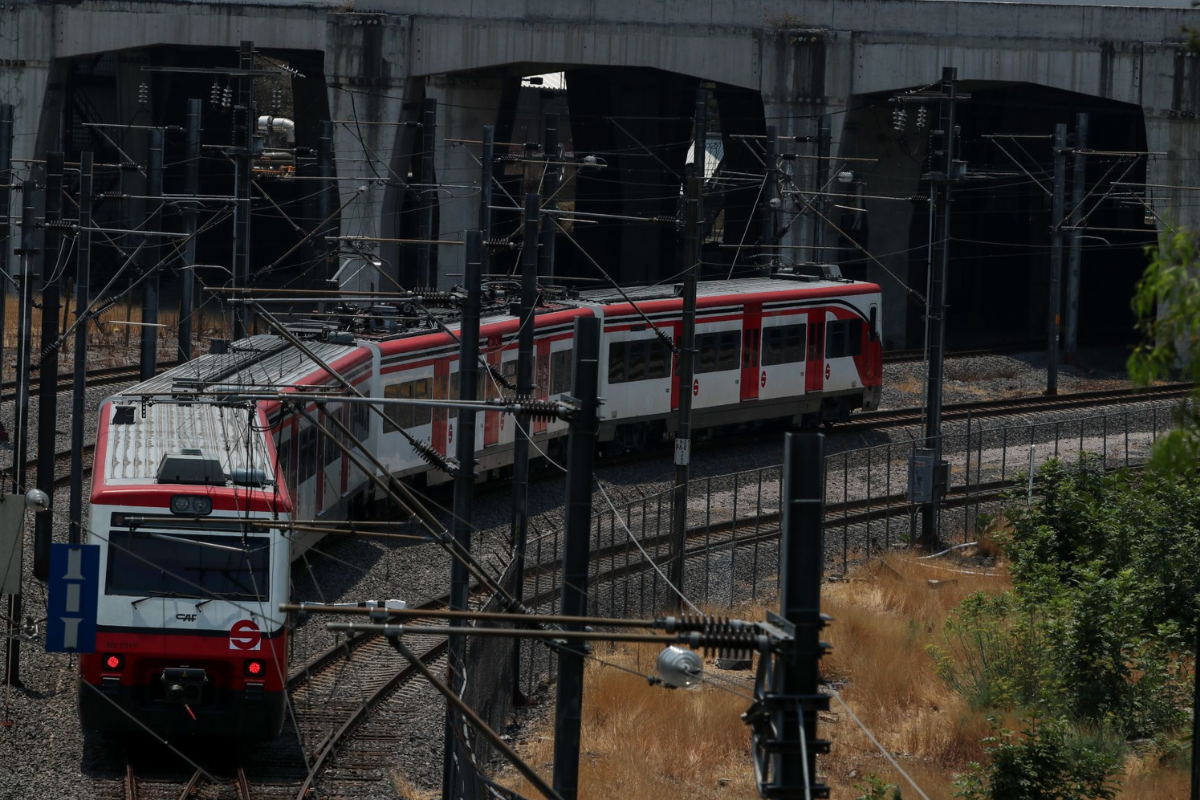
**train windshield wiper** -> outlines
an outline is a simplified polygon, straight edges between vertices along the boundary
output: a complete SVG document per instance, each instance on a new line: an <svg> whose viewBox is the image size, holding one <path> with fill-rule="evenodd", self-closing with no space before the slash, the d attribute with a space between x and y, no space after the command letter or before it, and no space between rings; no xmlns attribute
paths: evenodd
<svg viewBox="0 0 1200 800"><path fill-rule="evenodd" d="M164 598L168 597L183 598L188 596L177 592L172 591L168 592L160 592L151 594L140 598L131 602L131 606L135 607L142 602L155 598Z"/></svg>

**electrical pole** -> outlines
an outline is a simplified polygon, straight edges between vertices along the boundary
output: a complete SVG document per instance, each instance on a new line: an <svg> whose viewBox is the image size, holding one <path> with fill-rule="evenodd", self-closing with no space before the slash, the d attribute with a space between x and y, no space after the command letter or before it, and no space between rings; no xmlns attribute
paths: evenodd
<svg viewBox="0 0 1200 800"><path fill-rule="evenodd" d="M829 752L829 742L817 738L818 712L829 710L829 696L820 693L821 679L817 664L828 648L819 638L827 619L819 612L824 559L823 534L825 481L824 462L824 435L816 431L785 434L784 493L779 587L781 616L795 627L794 649L773 674L772 696L794 700L782 706L779 730L782 740L771 753L774 796L801 798L829 797L829 788L817 779L816 754ZM799 731L803 738L793 738L791 731Z"/></svg>
<svg viewBox="0 0 1200 800"><path fill-rule="evenodd" d="M185 232L193 237L184 246L185 268L180 271L181 286L180 319L178 338L178 355L180 362L192 359L193 350L192 343L194 327L193 316L195 312L194 292L195 280L193 267L196 262L197 244L194 236L198 225L197 205L198 201L194 199L188 202L185 214ZM189 98L187 116L187 140L185 158L185 193L196 197L199 189L201 101Z"/></svg>
<svg viewBox="0 0 1200 800"><path fill-rule="evenodd" d="M467 235L464 280L466 291L459 332L459 399L465 402L476 401L482 273L482 234L478 231L469 231ZM459 408L455 428L458 469L454 479L452 534L457 551L470 553L475 474L476 412L470 409ZM454 728L459 718L448 705L444 743L443 782L442 796L451 800L459 797L458 737ZM469 574L463 561L455 558L451 562L449 607L453 610L466 610L469 591ZM466 637L454 636L449 639L449 667L452 687L457 694L462 692ZM455 620L452 625L462 625L462 620Z"/></svg>
<svg viewBox="0 0 1200 800"><path fill-rule="evenodd" d="M250 269L252 158L252 145L256 121L253 112L253 72L254 65L253 42L243 40L240 44L239 69L243 74L238 77L238 105L234 108L233 137L233 151L235 166L235 197L233 287L248 288ZM250 311L248 304L235 304L233 310L233 340L247 337Z"/></svg>
<svg viewBox="0 0 1200 800"><path fill-rule="evenodd" d="M85 401L88 321L86 314L90 292L90 261L93 191L93 169L94 157L92 152L81 152L79 214L79 228L76 255L75 313L73 390L71 432L71 451L80 454L84 446ZM82 458L72 458L70 468L69 513L68 542L74 545L81 544L83 467ZM186 270L185 280L190 280L191 270Z"/></svg>
<svg viewBox="0 0 1200 800"><path fill-rule="evenodd" d="M1081 252L1083 219L1082 208L1085 192L1086 158L1088 131L1088 113L1078 113L1076 117L1076 128L1072 185L1072 209L1070 217L1071 233L1067 287L1065 352L1067 360L1072 363L1077 357L1078 339L1079 299L1081 280Z"/></svg>
<svg viewBox="0 0 1200 800"><path fill-rule="evenodd" d="M13 249L9 243L11 232L10 216L12 191L13 187L12 158L14 124L13 117L13 105L0 103L0 249L0 304L0 383L5 370L3 352L3 337L2 332L6 330L5 314L7 297L9 293L7 277L9 273L10 255ZM0 423L0 441L8 441L8 433Z"/></svg>
<svg viewBox="0 0 1200 800"><path fill-rule="evenodd" d="M41 349L39 361L39 381L38 438L36 486L52 498L54 494L57 410L58 349L50 347L58 340L61 274L59 266L61 235L55 224L62 218L63 169L64 157L60 151L46 154L46 193L44 203L41 336ZM34 552L33 573L35 578L44 581L49 578L49 562L53 528L53 515L41 514L34 517Z"/></svg>
<svg viewBox="0 0 1200 800"><path fill-rule="evenodd" d="M1047 346L1048 350L1046 395L1057 395L1061 317L1061 287L1063 256L1062 250L1063 240L1062 226L1064 210L1066 142L1067 126L1060 122L1055 128L1054 145L1054 180L1051 219L1051 267Z"/></svg>
<svg viewBox="0 0 1200 800"><path fill-rule="evenodd" d="M142 309L140 378L144 381L154 377L157 371L157 356L159 285L157 267L160 257L159 237L155 236L161 227L161 212L163 188L163 155L164 137L161 129L150 129L149 134L146 192L153 207L145 224L147 244L144 249L144 264L155 273L143 277L143 300Z"/></svg>
<svg viewBox="0 0 1200 800"><path fill-rule="evenodd" d="M592 491L595 443L598 426L598 380L600 321L597 317L579 317L575 319L573 339L575 346L572 380L572 395L580 405L570 423L562 573L561 614L568 616L586 616L588 587L589 539L591 525ZM585 644L573 641L560 646L559 655L553 750L553 787L564 800L575 800L578 793L579 758L583 688ZM581 631L580 624L563 624L564 631Z"/></svg>
<svg viewBox="0 0 1200 800"><path fill-rule="evenodd" d="M695 112L694 163L698 165L689 179L685 211L682 325L676 341L679 409L674 452L675 473L670 536L669 571L671 583L682 593L683 589L691 440L691 416L694 380L696 311L700 262L699 222L701 211L701 193L706 133L707 89L697 90ZM675 602L677 609L681 601L677 593Z"/></svg>
<svg viewBox="0 0 1200 800"><path fill-rule="evenodd" d="M317 207L318 224L326 220L333 214L333 198L335 190L333 163L333 123L329 120L320 120L317 152L317 173L321 180L318 184ZM331 248L325 237L334 229L331 221L328 227L320 230L314 240L318 255L324 263L324 270L320 272L322 280L321 288L325 288L326 282L334 272L330 257Z"/></svg>
<svg viewBox="0 0 1200 800"><path fill-rule="evenodd" d="M777 194L776 158L778 151L778 136L775 126L767 126L764 148L764 163L765 167L764 184L762 192L762 230L760 236L760 264L772 265L776 262L776 252L772 246L775 242L776 218L775 207L779 205Z"/></svg>
<svg viewBox="0 0 1200 800"><path fill-rule="evenodd" d="M29 385L32 331L32 288L36 270L34 259L40 252L36 246L37 221L36 214L36 181L27 180L22 183L23 201L20 258L20 273L15 277L19 288L18 355L15 380L17 390L15 436L12 466L12 494L24 494L26 490L26 463L28 456L28 413L30 397ZM7 638L6 665L6 684L12 687L20 687L19 639L14 636ZM8 615L11 625L18 625L21 618L21 594L9 596Z"/></svg>
<svg viewBox="0 0 1200 800"><path fill-rule="evenodd" d="M518 402L534 398L534 332L537 295L539 199L537 194L529 193L525 198L523 251L518 344L517 379L516 395ZM513 507L511 523L511 538L514 549L514 595L523 602L524 572L528 525L529 456L531 429L529 416L517 414L514 419L515 424L513 474ZM514 696L519 695L520 642L513 647L513 682Z"/></svg>
<svg viewBox="0 0 1200 800"><path fill-rule="evenodd" d="M419 224L418 275L418 283L420 287L432 287L437 284L432 269L432 260L433 216L436 193L434 182L434 155L437 100L432 98L426 98L423 103L421 147L421 198Z"/></svg>
<svg viewBox="0 0 1200 800"><path fill-rule="evenodd" d="M816 144L816 161L813 169L812 188L814 198L812 263L817 264L831 263L825 252L826 230L825 220L820 216L825 214L827 199L824 191L828 173L828 160L831 143L831 116L825 113L820 119Z"/></svg>
<svg viewBox="0 0 1200 800"><path fill-rule="evenodd" d="M554 210L557 205L555 195L558 188L558 176L561 170L561 158L559 152L558 115L547 113L544 149L547 164L541 191L545 210ZM541 230L538 265L538 274L547 277L553 277L555 269L555 255L556 231L553 217L548 217Z"/></svg>
<svg viewBox="0 0 1200 800"><path fill-rule="evenodd" d="M940 210L937 239L940 244L937 255L931 261L930 294L928 300L929 332L929 357L925 447L932 451L935 476L942 475L941 461L942 447L941 426L945 344L945 329L952 191L952 182L955 178L955 109L958 98L956 92L956 67L944 67L941 84L940 118L943 144L943 167L941 172L931 172L929 178L940 201L936 204ZM932 549L939 541L939 507L944 488L939 478L935 478L931 501L923 504L920 546Z"/></svg>

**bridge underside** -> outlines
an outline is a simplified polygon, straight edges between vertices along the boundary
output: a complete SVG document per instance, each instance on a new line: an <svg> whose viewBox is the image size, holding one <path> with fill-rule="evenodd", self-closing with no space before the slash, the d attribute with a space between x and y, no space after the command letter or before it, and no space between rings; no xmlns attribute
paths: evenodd
<svg viewBox="0 0 1200 800"><path fill-rule="evenodd" d="M1200 213L1188 187L1200 186L1198 60L1172 41L1184 12L1049 8L1035 21L1023 7L1012 12L1025 39L995 39L991 5L953 2L955 26L933 34L902 30L911 1L897 0L885 29L875 16L861 16L852 28L779 14L745 28L612 20L533 22L516 17L481 20L263 5L222 16L188 15L172 4L150 3L141 26L103 31L131 14L86 2L19 7L0 12L0 25L16 17L18 59L0 63L0 101L17 105L16 158L33 160L54 149L96 151L98 163L145 162L146 132L94 124L167 126L167 191L180 191L182 135L188 97L204 100L201 194L228 195L234 173L220 146L229 143L229 112L220 101L227 79L144 68L233 67L239 38L253 38L265 65L290 69L258 83L258 110L296 120L295 146L315 153L319 121L332 119L339 233L396 240L422 235L419 193L405 185L438 184L431 237L457 243L478 223L478 143L482 125L496 127L495 206L493 237L513 245L498 252L496 272L512 272L521 246L519 203L557 167L559 208L580 212L558 234L552 272L580 287L604 280L601 271L624 283L671 281L682 269L678 220L689 155L694 89L709 87L705 276L742 275L771 263L837 262L846 275L877 281L885 291L884 336L888 347L919 347L924 323L906 288L924 293L929 239L929 207L922 201L928 142L911 117L901 133L892 124L891 94L935 82L944 66L955 66L971 100L960 107L962 138L972 177L957 191L952 232L949 334L952 345L1029 342L1045 337L1050 240L1050 142L1055 124L1090 116L1086 186L1087 235L1082 244L1080 343L1098 345L1132 338L1127 300L1163 218L1197 227ZM253 216L254 266L273 265L263 283L320 287L339 265L312 242L296 245L321 218L312 183L262 177ZM360 256L346 289L417 284L419 248L393 241L371 245L375 267ZM763 204L763 139L771 127L780 135L785 201L773 211ZM218 220L200 244L197 262L228 266L231 256L229 220ZM430 256L441 286L460 280L463 247L441 243ZM100 221L129 228L145 215L145 200L107 201ZM423 173L421 111L427 100L438 101L431 176ZM803 201L816 186L830 193L824 250L814 250L817 220ZM144 195L138 171L111 169L103 175L103 190ZM556 119L562 159L547 167L540 150L547 118ZM812 159L822 116L831 123L831 159ZM120 265L119 247L97 248L100 279ZM562 86L522 84L522 76L562 72ZM778 238L764 248L764 215L771 215ZM1035 138L996 140L997 133Z"/></svg>

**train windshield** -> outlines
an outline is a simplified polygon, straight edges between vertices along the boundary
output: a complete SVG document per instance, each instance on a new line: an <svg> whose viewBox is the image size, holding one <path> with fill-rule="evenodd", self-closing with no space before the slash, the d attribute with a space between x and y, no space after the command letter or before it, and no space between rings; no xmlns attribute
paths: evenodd
<svg viewBox="0 0 1200 800"><path fill-rule="evenodd" d="M264 536L220 536L113 530L110 534L106 592L111 595L176 596L212 599L267 600L270 542Z"/></svg>

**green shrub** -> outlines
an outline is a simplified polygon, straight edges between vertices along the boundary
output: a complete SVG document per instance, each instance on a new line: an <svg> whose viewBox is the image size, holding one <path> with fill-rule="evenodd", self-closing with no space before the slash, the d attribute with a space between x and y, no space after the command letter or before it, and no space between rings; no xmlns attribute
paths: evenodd
<svg viewBox="0 0 1200 800"><path fill-rule="evenodd" d="M1118 785L1115 780L1120 762L1119 752L1109 743L1100 738L1081 735L1064 720L1052 718L1042 719L1032 716L1025 719L1020 735L1004 728L984 741L990 761L986 766L973 763L969 772L957 778L955 796L969 800L1104 800L1115 797Z"/></svg>

